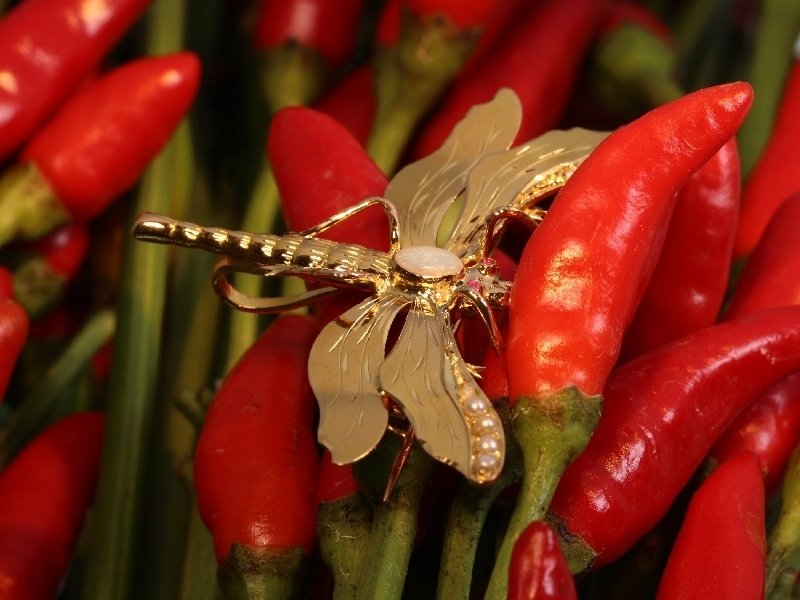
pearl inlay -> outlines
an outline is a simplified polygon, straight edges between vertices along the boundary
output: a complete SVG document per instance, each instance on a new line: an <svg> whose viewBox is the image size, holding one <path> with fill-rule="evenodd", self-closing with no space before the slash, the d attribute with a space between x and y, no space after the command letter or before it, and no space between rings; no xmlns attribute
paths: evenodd
<svg viewBox="0 0 800 600"><path fill-rule="evenodd" d="M405 271L419 277L435 279L454 276L461 272L463 268L463 264L460 258L450 251L433 246L413 246L398 251L394 257L396 264Z"/></svg>

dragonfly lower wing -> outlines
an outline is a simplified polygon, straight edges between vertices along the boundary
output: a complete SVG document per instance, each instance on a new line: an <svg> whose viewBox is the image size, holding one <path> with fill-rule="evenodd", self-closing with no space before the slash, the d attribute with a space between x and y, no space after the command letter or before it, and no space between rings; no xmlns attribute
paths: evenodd
<svg viewBox="0 0 800 600"><path fill-rule="evenodd" d="M389 330L397 314L411 299L398 293L377 298L370 298L357 305L323 328L312 348L309 358L309 379L320 406L319 441L329 449L335 463L347 464L362 458L374 448L384 434L388 421L388 415L378 385L378 374Z"/></svg>
<svg viewBox="0 0 800 600"><path fill-rule="evenodd" d="M474 380L458 351L446 315L421 300L416 300L409 312L398 340L380 368L380 384L402 407L424 449L436 459L451 465L475 483L487 483L496 479L502 469L504 453L504 441L501 423L491 404Z"/></svg>

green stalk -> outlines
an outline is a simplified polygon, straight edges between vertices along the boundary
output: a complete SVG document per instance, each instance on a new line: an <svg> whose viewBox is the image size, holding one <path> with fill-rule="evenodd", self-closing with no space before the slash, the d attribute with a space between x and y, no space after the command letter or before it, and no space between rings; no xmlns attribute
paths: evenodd
<svg viewBox="0 0 800 600"><path fill-rule="evenodd" d="M795 0L765 0L760 3L761 13L756 38L756 42L748 78L755 91L754 101L747 117L737 135L738 138L743 180L747 177L767 143L771 133L775 116L783 90L793 59L792 49L800 31L800 3Z"/></svg>
<svg viewBox="0 0 800 600"><path fill-rule="evenodd" d="M450 510L445 531L439 574L436 598L440 600L469 600L475 559L484 524L490 509L499 494L521 478L523 474L522 459L519 448L511 433L512 409L505 400L495 405L499 410L504 426L506 441L506 460L504 469L497 481L487 488L479 488L464 480L460 483Z"/></svg>
<svg viewBox="0 0 800 600"><path fill-rule="evenodd" d="M372 510L361 493L355 493L333 501L320 503L317 516L317 531L321 556L330 569L334 580L333 600L354 600L357 594L360 569L367 557L367 547L372 519Z"/></svg>
<svg viewBox="0 0 800 600"><path fill-rule="evenodd" d="M388 500L375 505L372 525L364 561L361 568L356 599L361 600L401 600L417 526L417 515L420 501L435 467L432 459L417 446L412 451L402 471ZM356 473L363 488L380 499L394 458L400 447L397 437L389 436L384 438L375 450L356 465Z"/></svg>
<svg viewBox="0 0 800 600"><path fill-rule="evenodd" d="M421 18L404 12L400 40L397 46L380 48L376 55L375 71L378 107L373 129L367 144L367 152L386 174L390 175L395 171L404 150L417 125L433 106L445 89L462 67L474 49L478 37L476 30L460 30L443 17L429 17Z"/></svg>
<svg viewBox="0 0 800 600"><path fill-rule="evenodd" d="M517 401L517 412L514 422L516 438L522 452L524 472L516 505L498 555L485 597L488 600L499 600L506 597L508 582L508 572L512 550L519 536L531 522L544 519L561 475L572 460L583 451L599 419L602 396L588 396L576 388L572 387L553 393L543 393L532 396L521 396Z"/></svg>
<svg viewBox="0 0 800 600"><path fill-rule="evenodd" d="M119 293L119 326L110 380L106 424L105 442L94 515L94 525L87 559L83 598L87 600L125 599L135 597L135 584L142 580L138 562L142 534L146 485L152 470L149 464L156 433L158 387L162 326L164 314L167 272L167 248L141 243L130 238L126 241L123 277ZM145 211L169 214L175 197L182 189L183 165L179 140L172 140L143 176L131 217ZM182 0L159 0L150 11L147 48L150 54L161 54L182 48L184 4Z"/></svg>
<svg viewBox="0 0 800 600"><path fill-rule="evenodd" d="M106 308L93 316L83 327L56 361L45 373L42 379L25 396L0 433L0 470L37 433L50 422L50 417L65 387L75 380L94 354L113 337L116 321L114 312Z"/></svg>
<svg viewBox="0 0 800 600"><path fill-rule="evenodd" d="M212 536L205 526L194 503L192 509L186 545L185 559L182 570L182 583L177 600L216 600L223 597L217 581L216 560L214 553Z"/></svg>
<svg viewBox="0 0 800 600"><path fill-rule="evenodd" d="M793 450L785 472L782 490L782 503L779 517L768 539L767 565L765 583L766 595L767 599L789 598L800 573L800 445Z"/></svg>

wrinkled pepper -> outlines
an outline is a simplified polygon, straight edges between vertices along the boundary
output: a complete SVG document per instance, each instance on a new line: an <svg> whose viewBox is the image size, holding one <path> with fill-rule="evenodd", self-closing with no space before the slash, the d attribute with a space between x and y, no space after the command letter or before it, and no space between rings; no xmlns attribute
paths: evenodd
<svg viewBox="0 0 800 600"><path fill-rule="evenodd" d="M71 219L86 220L97 215L115 198L134 185L148 164L166 143L190 107L199 83L200 65L194 54L183 52L159 57L139 59L117 68L82 89L63 106L54 119L32 137L22 151L19 163L5 174L0 184L3 193L0 199L0 245L15 237L34 238Z"/></svg>
<svg viewBox="0 0 800 600"><path fill-rule="evenodd" d="M0 474L0 593L5 600L51 600L56 596L59 584L66 573L75 544L95 489L101 454L104 421L101 413L84 411L65 418L46 429L33 439Z"/></svg>
<svg viewBox="0 0 800 600"><path fill-rule="evenodd" d="M660 583L656 600L723 598L727 600L751 600L763 597L766 543L764 489L757 458L751 453L743 452L722 463L701 486L692 498Z"/></svg>
<svg viewBox="0 0 800 600"><path fill-rule="evenodd" d="M744 82L704 89L656 109L613 133L601 143L573 174L553 202L548 214L523 250L511 296L507 357L510 397L517 407L514 429L524 457L525 469L519 497L490 582L489 597L498 598L504 594L508 561L516 538L530 522L543 518L563 469L583 450L598 420L603 386L617 359L625 329L629 323L659 256L677 191L689 175L708 161L733 135L743 119L752 100L751 87Z"/></svg>
<svg viewBox="0 0 800 600"><path fill-rule="evenodd" d="M277 320L247 352L227 376L208 411L198 441L194 459L194 481L200 515L213 535L220 585L229 598L248 598L259 593L271 598L289 597L304 587L315 535L314 496L317 478L317 455L312 423L316 404L307 379L306 365L308 353L318 331L318 323L307 317L288 315Z"/></svg>
<svg viewBox="0 0 800 600"><path fill-rule="evenodd" d="M88 3L83 0L26 0L0 19L0 140L0 162L7 157L33 133L115 44L149 4L150 0L109 0L99 3Z"/></svg>
<svg viewBox="0 0 800 600"><path fill-rule="evenodd" d="M699 170L690 177L679 192L662 251L657 264L631 323L625 333L621 355L623 360L633 357L694 331L714 324L720 310L727 286L734 237L738 220L741 180L736 142L733 137Z"/></svg>
<svg viewBox="0 0 800 600"><path fill-rule="evenodd" d="M518 142L529 140L552 128L560 116L577 77L578 69L606 2L583 1L568 3L551 0L543 5L537 3L528 7L516 17L516 22L500 42L491 48L450 89L441 105L427 122L412 151L416 158L426 156L439 148L455 126L473 105L490 101L501 87L509 87L515 91L523 105L523 118L517 137Z"/></svg>
<svg viewBox="0 0 800 600"><path fill-rule="evenodd" d="M558 538L552 528L543 521L535 521L526 528L515 543L509 569L509 579L508 600L576 600L577 596L574 580L560 548Z"/></svg>
<svg viewBox="0 0 800 600"><path fill-rule="evenodd" d="M630 361L614 372L605 387L602 419L585 450L565 471L550 507L550 517L567 548L565 552L574 572L605 565L619 557L660 520L720 434L757 393L799 369L800 307L789 307L760 313L700 330Z"/></svg>

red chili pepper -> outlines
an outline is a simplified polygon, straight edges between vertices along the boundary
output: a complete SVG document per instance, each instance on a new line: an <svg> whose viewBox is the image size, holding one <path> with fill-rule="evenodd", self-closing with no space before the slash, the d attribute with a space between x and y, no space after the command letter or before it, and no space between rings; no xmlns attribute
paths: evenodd
<svg viewBox="0 0 800 600"><path fill-rule="evenodd" d="M524 108L522 122L516 141L526 141L552 128L561 114L577 76L577 71L606 2L579 0L567 3L552 0L544 6L534 5L517 17L515 26L473 66L467 74L453 85L443 103L426 125L412 152L415 157L426 156L439 148L455 126L473 105L489 101L501 87L510 87L518 95Z"/></svg>
<svg viewBox="0 0 800 600"><path fill-rule="evenodd" d="M82 0L26 0L0 19L0 121L0 162L26 139L50 114L93 68L133 23L150 2L146 0L105 0L101 2L86 2Z"/></svg>
<svg viewBox="0 0 800 600"><path fill-rule="evenodd" d="M255 46L260 49L268 49L288 43L295 43L312 48L320 53L332 67L342 66L352 55L357 37L357 30L365 0L262 0L254 31Z"/></svg>
<svg viewBox="0 0 800 600"><path fill-rule="evenodd" d="M581 557L572 566L576 569L607 564L622 554L663 516L719 435L757 393L800 368L800 306L762 312L749 317L700 330L627 363L613 373L604 389L603 416L586 449L566 470L549 509L558 523L557 530L574 543Z"/></svg>
<svg viewBox="0 0 800 600"><path fill-rule="evenodd" d="M95 488L102 449L103 416L96 412L84 412L64 418L41 433L0 473L0 583L3 600L50 600L56 596L58 586L68 567L71 554Z"/></svg>
<svg viewBox="0 0 800 600"><path fill-rule="evenodd" d="M3 399L14 369L17 360L27 339L29 330L29 317L23 307L11 298L1 298L0 303L0 402Z"/></svg>
<svg viewBox="0 0 800 600"><path fill-rule="evenodd" d="M508 600L567 600L578 599L572 575L561 551L557 536L547 524L541 521L535 521L529 525L516 542L510 564L509 577Z"/></svg>
<svg viewBox="0 0 800 600"><path fill-rule="evenodd" d="M614 3L603 19L599 33L605 35L612 33L625 25L632 25L637 26L653 34L667 44L674 44L674 36L667 26L652 12L643 6L631 2L623 1Z"/></svg>
<svg viewBox="0 0 800 600"><path fill-rule="evenodd" d="M160 151L190 107L199 83L200 65L194 54L184 52L164 56L133 61L116 69L87 87L69 101L52 121L30 141L23 151L21 159L35 163L55 191L60 201L70 214L79 219L88 219L102 211L110 201L132 186L155 155Z"/></svg>
<svg viewBox="0 0 800 600"><path fill-rule="evenodd" d="M756 457L749 453L742 453L720 465L702 485L693 496L658 589L657 600L723 598L727 600L750 600L764 597L765 563L765 525L764 490Z"/></svg>
<svg viewBox="0 0 800 600"><path fill-rule="evenodd" d="M727 286L734 237L738 218L740 194L740 169L736 141L733 137L699 170L693 174L679 192L662 251L655 269L633 319L625 334L621 355L624 361L698 329L712 325L716 321Z"/></svg>
<svg viewBox="0 0 800 600"><path fill-rule="evenodd" d="M800 191L784 201L774 214L738 279L733 297L725 313L725 319L735 319L758 311L781 306L800 304L800 241L797 234L800 223Z"/></svg>
<svg viewBox="0 0 800 600"><path fill-rule="evenodd" d="M315 500L316 504L327 502L327 503L334 502L352 495L359 492L359 487L352 470L352 465L339 465L332 463L330 453L326 450L320 463L319 475L317 483Z"/></svg>
<svg viewBox="0 0 800 600"><path fill-rule="evenodd" d="M51 308L62 298L67 284L72 281L85 259L88 251L89 239L88 227L85 223L73 222L62 227L43 238L20 249L27 257L14 269L14 284L16 298L26 309L33 318L38 318Z"/></svg>
<svg viewBox="0 0 800 600"><path fill-rule="evenodd" d="M800 155L800 57L794 63L786 84L769 141L749 176L744 189L742 211L734 251L736 258L743 258L753 250L775 211L783 200L793 193L800 191L800 170L786 166L790 158Z"/></svg>
<svg viewBox="0 0 800 600"><path fill-rule="evenodd" d="M13 299L14 295L13 284L13 275L7 268L0 266L0 300Z"/></svg>
<svg viewBox="0 0 800 600"><path fill-rule="evenodd" d="M208 412L199 438L194 461L194 478L200 514L213 535L216 555L224 570L232 570L242 576L241 554L266 560L287 555L302 563L313 548L315 532L314 490L316 485L318 459L312 425L316 403L307 380L307 357L318 330L318 324L310 318L290 315L277 320L240 360L226 378ZM254 566L251 576L258 576ZM294 574L282 572L291 579Z"/></svg>
<svg viewBox="0 0 800 600"><path fill-rule="evenodd" d="M657 258L677 191L689 174L697 170L735 133L752 101L751 87L744 82L704 89L656 109L615 132L592 153L560 191L546 217L523 251L512 293L508 347L509 383L512 398L576 386L586 394L598 394L616 361L623 333L630 320Z"/></svg>
<svg viewBox="0 0 800 600"><path fill-rule="evenodd" d="M795 374L771 386L760 394L743 410L721 436L709 453L709 458L718 463L746 449L758 455L768 492L773 492L779 484L791 451L800 440L800 374ZM784 202L774 215L741 274L728 310L725 315L726 319L735 319L773 308L800 304L800 238L796 235L800 224L800 194L796 194Z"/></svg>
<svg viewBox="0 0 800 600"><path fill-rule="evenodd" d="M317 110L333 118L342 125L364 146L370 134L375 115L377 101L375 96L374 81L371 66L365 65L346 76L341 82L322 98L316 106Z"/></svg>

